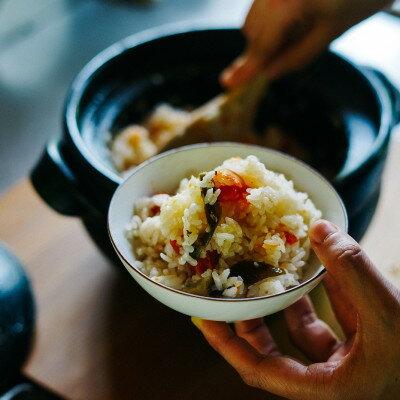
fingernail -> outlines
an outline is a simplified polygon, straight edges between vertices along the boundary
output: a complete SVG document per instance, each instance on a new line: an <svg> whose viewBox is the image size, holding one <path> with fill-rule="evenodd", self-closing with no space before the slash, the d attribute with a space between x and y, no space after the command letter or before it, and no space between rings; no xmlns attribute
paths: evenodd
<svg viewBox="0 0 400 400"><path fill-rule="evenodd" d="M202 321L203 320L197 317L191 317L191 320L194 325L199 329L200 329Z"/></svg>
<svg viewBox="0 0 400 400"><path fill-rule="evenodd" d="M319 220L312 225L310 229L310 237L312 241L318 244L321 244L329 234L333 233L337 231L338 231L338 227L331 223L331 222L324 220Z"/></svg>

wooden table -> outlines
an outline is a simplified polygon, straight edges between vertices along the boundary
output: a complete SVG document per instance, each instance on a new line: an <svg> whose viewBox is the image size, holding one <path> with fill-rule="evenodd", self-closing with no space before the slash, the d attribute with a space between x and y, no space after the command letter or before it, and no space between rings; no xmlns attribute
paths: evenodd
<svg viewBox="0 0 400 400"><path fill-rule="evenodd" d="M78 220L57 215L38 197L26 179L8 192L0 201L0 237L13 248L25 265L31 277L37 305L37 320L36 337L30 358L25 365L24 372L34 379L45 384L69 399L152 399L277 399L259 390L246 387L232 368L208 346L187 317L170 310L152 299L124 272L120 272L103 257L95 247ZM399 242L400 216L399 206L400 190L399 168L400 162L400 128L393 137L384 177L383 189L378 209L362 244L382 272L400 286L400 261ZM276 334L285 329L279 314L269 318Z"/></svg>

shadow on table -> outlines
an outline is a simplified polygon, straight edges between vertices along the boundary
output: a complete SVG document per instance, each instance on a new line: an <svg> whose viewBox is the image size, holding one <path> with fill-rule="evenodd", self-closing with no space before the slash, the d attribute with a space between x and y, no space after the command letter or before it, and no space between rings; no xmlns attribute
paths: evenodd
<svg viewBox="0 0 400 400"><path fill-rule="evenodd" d="M106 375L110 388L109 399L189 399L193 400L216 399L220 400L249 398L253 400L262 399L280 399L263 391L246 386L234 369L227 364L205 341L199 331L192 325L190 318L169 309L152 298L124 273L117 274L110 288L106 326L107 344L105 349Z"/></svg>

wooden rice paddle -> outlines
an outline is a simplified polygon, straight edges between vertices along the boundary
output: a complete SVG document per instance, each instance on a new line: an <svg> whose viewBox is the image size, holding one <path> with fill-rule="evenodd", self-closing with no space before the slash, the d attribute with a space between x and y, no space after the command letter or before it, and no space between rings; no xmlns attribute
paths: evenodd
<svg viewBox="0 0 400 400"><path fill-rule="evenodd" d="M200 107L191 112L189 122L176 130L176 136L163 147L161 151L167 150L185 145L202 142L229 141L243 141L243 137L247 134L252 131L253 123L259 102L267 87L267 79L264 74L260 74L247 84L239 88L223 94L219 95Z"/></svg>

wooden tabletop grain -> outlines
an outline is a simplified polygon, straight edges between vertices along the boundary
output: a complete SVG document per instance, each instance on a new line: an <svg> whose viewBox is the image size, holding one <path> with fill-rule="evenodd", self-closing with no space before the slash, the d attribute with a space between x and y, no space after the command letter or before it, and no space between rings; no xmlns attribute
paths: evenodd
<svg viewBox="0 0 400 400"><path fill-rule="evenodd" d="M37 309L36 335L32 352L24 367L24 373L70 399L157 399L278 399L259 390L246 387L233 369L207 345L188 317L170 310L147 295L124 271L120 271L101 255L89 238L79 220L61 216L52 211L35 193L28 180L24 180L0 198L0 238L11 246L25 265L31 279L36 299ZM393 136L383 182L382 193L377 211L362 244L382 272L400 287L400 255L399 248L400 210L399 206L400 192L400 128ZM278 339L287 335L280 313L268 319Z"/></svg>

